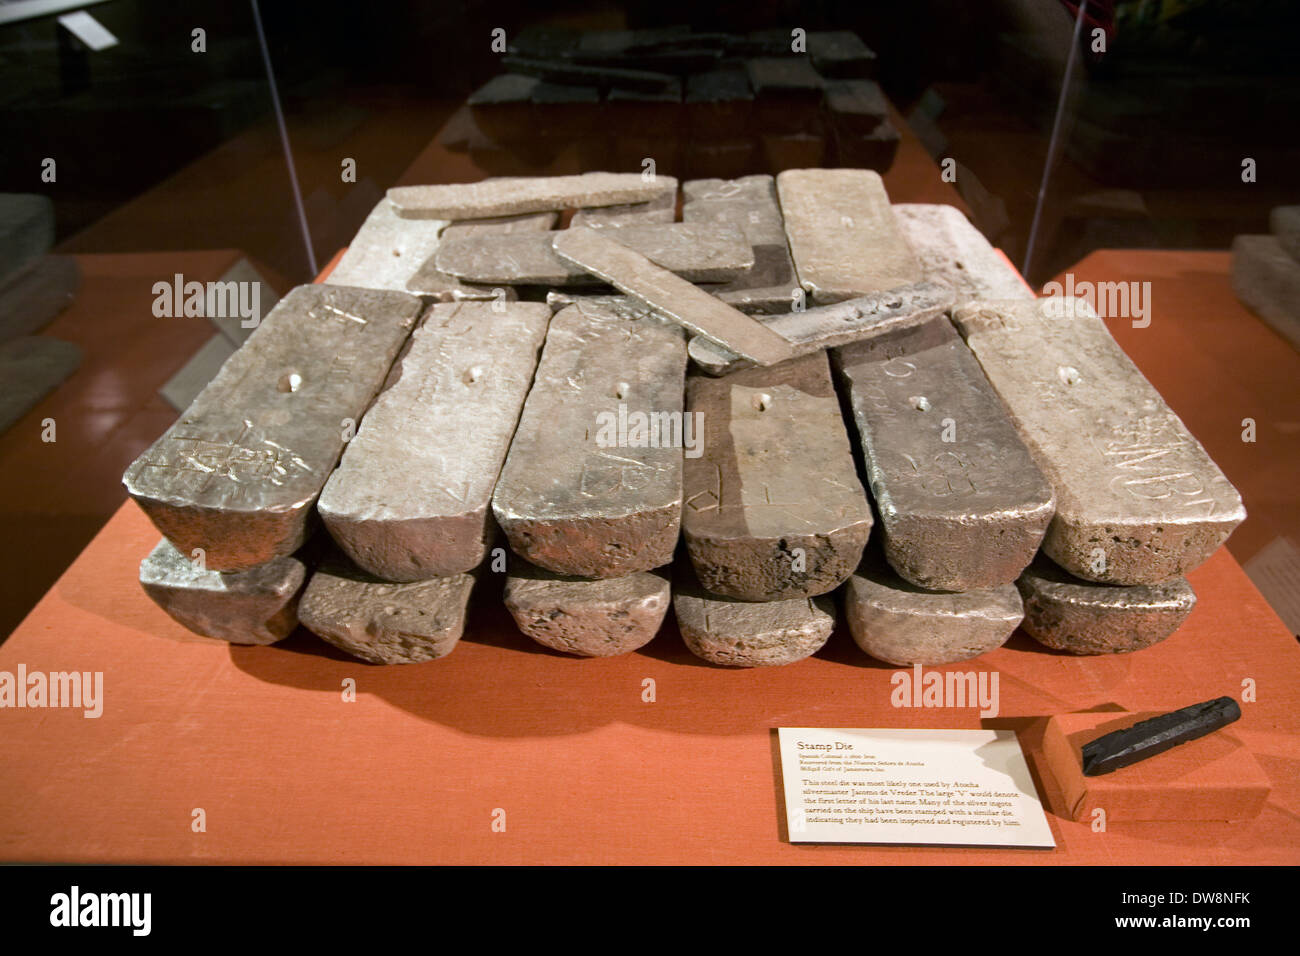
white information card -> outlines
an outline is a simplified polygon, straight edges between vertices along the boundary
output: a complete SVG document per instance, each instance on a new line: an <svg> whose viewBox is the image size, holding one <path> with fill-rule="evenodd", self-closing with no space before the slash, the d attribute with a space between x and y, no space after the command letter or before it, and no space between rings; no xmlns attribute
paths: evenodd
<svg viewBox="0 0 1300 956"><path fill-rule="evenodd" d="M794 843L866 843L1052 847L1056 846L1014 730L852 729L782 728L778 729L789 838Z"/></svg>

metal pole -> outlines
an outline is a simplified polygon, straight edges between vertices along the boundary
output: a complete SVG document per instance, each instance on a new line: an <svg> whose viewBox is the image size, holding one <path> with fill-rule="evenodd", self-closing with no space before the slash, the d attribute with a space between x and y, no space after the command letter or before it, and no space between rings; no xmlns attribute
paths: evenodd
<svg viewBox="0 0 1300 956"><path fill-rule="evenodd" d="M305 210L281 105L259 9L258 0L250 0L261 51L270 89L274 111L286 164L288 170L303 242L312 277L316 276L319 272L311 241Z"/></svg>
<svg viewBox="0 0 1300 956"><path fill-rule="evenodd" d="M1075 67L1087 0L1080 0L1070 48L1049 143L1049 147L1037 196L1036 205L1021 271L1027 282L1035 248L1039 226L1051 175L1059 148L1059 140L1066 99Z"/></svg>

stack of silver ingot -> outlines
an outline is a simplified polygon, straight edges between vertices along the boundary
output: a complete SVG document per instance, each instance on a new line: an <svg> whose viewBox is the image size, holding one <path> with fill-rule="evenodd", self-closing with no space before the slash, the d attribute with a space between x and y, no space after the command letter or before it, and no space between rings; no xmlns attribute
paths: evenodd
<svg viewBox="0 0 1300 956"><path fill-rule="evenodd" d="M675 179L610 173L390 189L325 284L299 287L285 297L175 425L126 471L125 485L166 537L140 567L145 590L190 630L239 643L274 643L301 623L334 646L376 664L430 660L448 654L462 634L471 591L482 574L506 571L505 603L522 632L554 650L592 657L641 648L659 632L670 602L686 646L705 661L736 667L787 664L815 653L833 632L839 591L849 631L865 653L892 664L938 664L969 659L1003 644L1019 624L1045 646L1082 655L1133 650L1161 641L1183 622L1196 600L1183 575L1207 559L1245 516L1239 495L1081 299L1035 299L1010 266L953 207L890 204L879 175L867 170L809 170L684 184L680 223ZM555 228L564 209L577 209L566 229ZM308 542L318 515L326 531Z"/></svg>

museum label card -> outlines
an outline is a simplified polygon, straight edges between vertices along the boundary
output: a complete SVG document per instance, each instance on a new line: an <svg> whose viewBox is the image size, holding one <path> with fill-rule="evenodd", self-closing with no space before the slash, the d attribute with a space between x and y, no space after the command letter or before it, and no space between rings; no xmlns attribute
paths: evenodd
<svg viewBox="0 0 1300 956"><path fill-rule="evenodd" d="M1056 846L1016 735L1012 730L848 729L782 728L778 729L789 838L792 843L862 843L1050 847Z"/></svg>

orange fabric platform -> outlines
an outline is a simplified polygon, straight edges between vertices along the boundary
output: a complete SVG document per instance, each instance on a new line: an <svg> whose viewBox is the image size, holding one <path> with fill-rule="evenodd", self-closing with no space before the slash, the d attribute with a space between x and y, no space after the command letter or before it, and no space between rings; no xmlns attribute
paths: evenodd
<svg viewBox="0 0 1300 956"><path fill-rule="evenodd" d="M1225 550L1191 577L1201 601L1184 628L1168 641L1133 655L1080 659L1048 652L1018 633L1007 646L964 666L999 672L1001 713L983 725L1018 729L1041 787L1046 783L1037 751L1047 716L1081 709L1164 710L1235 691L1245 676L1259 681L1259 699L1233 728L1271 778L1274 793L1261 814L1249 823L1113 824L1105 834L1051 814L1055 851L793 846L783 841L773 727L980 727L976 710L895 710L890 704L892 667L868 660L841 628L817 657L785 668L733 672L704 665L688 654L672 622L643 651L603 661L566 658L536 646L513 627L491 580L477 599L466 638L447 659L419 665L371 667L347 658L303 632L272 647L235 647L191 636L150 602L136 581L138 563L159 537L142 512L128 502L0 650L0 671L103 670L104 715L90 720L77 710L0 710L0 859L16 861L141 862L644 863L1298 863L1300 855L1300 650ZM356 681L357 702L343 703L341 691L348 677ZM190 831L195 808L206 814L206 833ZM642 701L646 678L655 681L655 702ZM505 811L505 833L491 828L497 810Z"/></svg>

